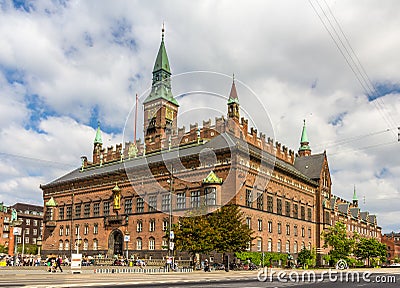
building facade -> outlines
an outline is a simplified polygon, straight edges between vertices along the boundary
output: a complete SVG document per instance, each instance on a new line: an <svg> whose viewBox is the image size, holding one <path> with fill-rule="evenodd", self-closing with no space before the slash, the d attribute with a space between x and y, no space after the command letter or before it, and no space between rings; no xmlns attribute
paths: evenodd
<svg viewBox="0 0 400 288"><path fill-rule="evenodd" d="M387 255L386 255L388 263L392 263L394 262L399 263L400 259L400 233L391 232L393 233L385 234L382 237L382 243L386 245L387 251Z"/></svg>
<svg viewBox="0 0 400 288"><path fill-rule="evenodd" d="M171 222L176 223L178 217L194 209L202 208L210 212L228 203L238 205L244 213L246 223L254 230L255 239L248 250L297 254L303 248L322 248L321 232L339 219L353 219L357 227L365 224L358 213L342 214L341 202L332 194L329 167L326 153L311 154L305 122L301 134L300 147L297 153L248 126L248 120L241 117L239 97L234 80L227 96L227 117L216 118L214 123L203 121L203 125L193 124L188 131L177 126L178 104L171 91L171 72L165 47L164 32L153 70L152 90L144 102L144 142L135 141L105 148L103 146L100 125L96 131L91 162L87 157L82 157L82 166L52 182L41 186L44 195L45 213L43 236L43 252L69 255L78 249L86 254L124 255L127 249L129 255L161 259L168 254L168 240L164 236ZM369 233L374 230L374 237L380 238L380 229L375 221L365 226Z"/></svg>

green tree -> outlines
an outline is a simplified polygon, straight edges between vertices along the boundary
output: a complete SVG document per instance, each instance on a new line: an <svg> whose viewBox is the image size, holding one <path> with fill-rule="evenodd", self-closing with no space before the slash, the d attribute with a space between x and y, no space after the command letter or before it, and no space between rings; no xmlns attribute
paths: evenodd
<svg viewBox="0 0 400 288"><path fill-rule="evenodd" d="M352 253L355 243L355 239L359 238L356 233L352 238L347 233L345 224L341 222L336 222L335 225L322 232L322 237L324 240L324 248L331 247L329 253L331 261L337 262L338 260L343 259L348 260L348 256Z"/></svg>
<svg viewBox="0 0 400 288"><path fill-rule="evenodd" d="M354 255L359 259L363 260L367 259L367 265L370 266L371 260L372 259L377 257L384 258L385 258L386 254L386 246L374 238L360 238L358 242L357 241L356 246L354 250Z"/></svg>
<svg viewBox="0 0 400 288"><path fill-rule="evenodd" d="M305 248L303 248L298 254L297 261L305 268L307 268L311 263L313 259L312 251Z"/></svg>
<svg viewBox="0 0 400 288"><path fill-rule="evenodd" d="M244 218L243 213L237 205L226 205L208 216L208 220L214 232L214 250L221 253L230 252L236 252L243 251L247 248L249 244L254 238L252 235L253 231L244 223Z"/></svg>
<svg viewBox="0 0 400 288"><path fill-rule="evenodd" d="M3 253L8 254L8 246L2 245L0 243L0 253Z"/></svg>
<svg viewBox="0 0 400 288"><path fill-rule="evenodd" d="M221 252L236 252L245 250L254 238L251 236L253 232L244 222L243 212L235 205L227 205L210 214L202 215L203 210L192 211L184 217L179 217L179 224L174 225L173 229L175 236L175 244L176 250L189 252L194 257L196 253L202 253L206 254L212 251Z"/></svg>

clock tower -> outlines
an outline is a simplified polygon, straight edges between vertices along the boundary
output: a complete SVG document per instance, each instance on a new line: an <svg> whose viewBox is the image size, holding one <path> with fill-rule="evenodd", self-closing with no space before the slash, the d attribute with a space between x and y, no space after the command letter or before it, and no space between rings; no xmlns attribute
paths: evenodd
<svg viewBox="0 0 400 288"><path fill-rule="evenodd" d="M174 98L171 89L171 72L164 42L164 26L162 32L162 39L159 50L157 55L152 74L152 86L150 94L147 97L144 102L144 134L146 149L146 153L148 153L162 150L164 148L168 147L168 138L176 134L177 130L177 116L179 104Z"/></svg>

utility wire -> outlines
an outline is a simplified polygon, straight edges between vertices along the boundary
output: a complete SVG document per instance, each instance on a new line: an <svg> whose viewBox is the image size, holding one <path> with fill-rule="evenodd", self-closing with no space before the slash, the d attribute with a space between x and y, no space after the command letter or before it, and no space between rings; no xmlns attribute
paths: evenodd
<svg viewBox="0 0 400 288"><path fill-rule="evenodd" d="M44 164L50 164L54 166L70 167L77 167L77 164L67 163L59 162L50 160L42 159L20 155L2 152L0 152L0 157L3 156L11 157L16 158L20 158L26 160L37 162L41 162Z"/></svg>
<svg viewBox="0 0 400 288"><path fill-rule="evenodd" d="M330 14L339 28L339 29L344 37L346 42L350 48L348 49L331 21L325 11L317 0L316 1L323 15L327 20L327 22L333 31L332 33L323 19L320 12L318 12L314 4L309 0L309 2L314 11L320 20L325 29L328 33L339 51L352 71L361 86L368 95L376 95L376 98L372 101L378 111L389 126L390 127L394 127L396 126L392 118L387 117L382 106L380 102L383 102L383 100L379 98L379 94L375 87L372 83L369 77L356 54L351 46L349 41L340 25L333 13L327 4L324 0L325 4L330 12ZM349 50L353 51L354 57L353 57ZM360 65L358 65L354 59L355 57ZM334 33L336 35L336 39L333 34Z"/></svg>

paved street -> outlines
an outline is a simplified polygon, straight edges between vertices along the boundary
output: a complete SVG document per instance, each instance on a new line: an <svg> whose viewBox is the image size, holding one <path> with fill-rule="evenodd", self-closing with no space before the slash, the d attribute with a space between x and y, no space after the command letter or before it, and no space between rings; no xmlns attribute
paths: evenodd
<svg viewBox="0 0 400 288"><path fill-rule="evenodd" d="M257 280L257 271L231 271L228 273L224 271L216 271L209 273L202 272L182 273L152 274L133 274L129 273L123 274L94 274L94 268L88 267L84 267L81 274L72 274L69 267L65 267L64 272L50 273L46 272L43 267L19 267L15 269L11 267L1 267L0 272L2 276L0 279L0 287L122 287L213 287L304 287L324 287L328 288L335 287L364 287L368 288L379 287L397 287L400 282L400 269L372 269L373 274L369 277L369 282L361 280L354 283L342 281L331 282L327 276L323 277L323 281L319 281L321 271L316 271L317 278L317 283L301 282L280 282L274 275L272 283L268 277L267 282L261 282ZM304 270L293 270L286 273L296 272L301 273ZM380 282L384 281L386 283L377 283L378 279Z"/></svg>

